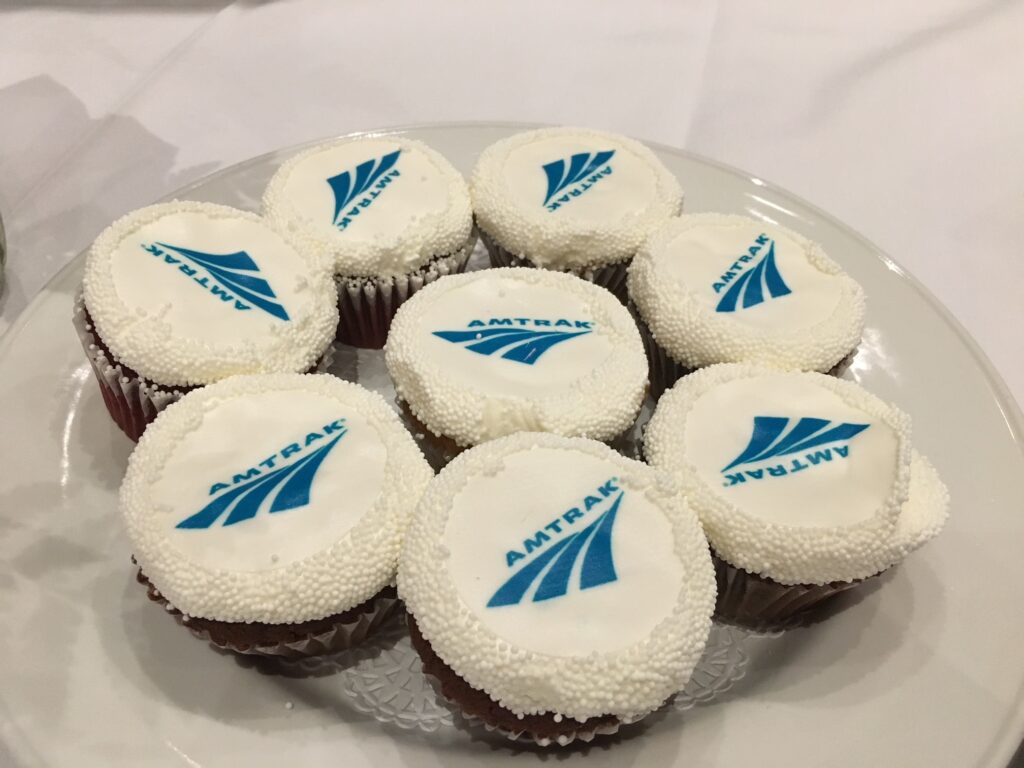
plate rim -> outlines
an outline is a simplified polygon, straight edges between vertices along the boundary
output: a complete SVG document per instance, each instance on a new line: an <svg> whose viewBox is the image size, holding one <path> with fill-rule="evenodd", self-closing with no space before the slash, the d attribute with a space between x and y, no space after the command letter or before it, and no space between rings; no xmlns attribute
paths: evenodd
<svg viewBox="0 0 1024 768"><path fill-rule="evenodd" d="M857 230L815 204L777 184L728 164L689 150L658 142L639 139L657 152L678 156L708 166L794 202L856 241L899 279L904 280L951 330L971 355L984 375L1010 437L1020 457L1024 462L1024 412L1000 373L978 342L944 304L920 280L886 252ZM336 139L402 135L420 131L438 130L495 129L512 131L548 127L553 124L502 120L457 120L401 124L331 135L268 151L222 167L156 199L153 203L177 199L219 177L262 162L275 155L298 152L305 148ZM74 256L44 283L0 337L0 367L44 301L44 295L69 279L74 272L81 271L87 247ZM1024 686L1018 692L1004 730L993 739L987 758L1005 764L1024 748ZM9 734L5 727L0 733L10 747Z"/></svg>

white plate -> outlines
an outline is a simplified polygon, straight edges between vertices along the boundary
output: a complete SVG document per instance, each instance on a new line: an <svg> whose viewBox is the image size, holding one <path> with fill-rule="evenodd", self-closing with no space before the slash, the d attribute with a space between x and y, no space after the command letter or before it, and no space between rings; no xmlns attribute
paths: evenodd
<svg viewBox="0 0 1024 768"><path fill-rule="evenodd" d="M819 210L761 181L673 149L655 149L687 189L686 209L745 213L784 224L817 240L868 290L869 324L850 376L914 416L915 443L940 468L953 496L952 518L945 532L876 588L865 589L825 622L746 644L747 675L708 703L670 710L625 739L568 752L568 761L602 765L1004 766L1024 734L1024 618L1019 599L1024 573L1024 464L1021 413L978 348L933 298L875 247ZM360 666L317 677L284 676L216 653L161 614L133 581L128 546L116 513L116 492L131 445L110 422L70 324L71 299L80 279L81 257L50 282L0 343L0 685L0 764L147 766L379 765L456 766L539 759L452 724L439 709L428 734L421 723L387 722L382 689L370 690L370 705ZM226 169L181 192L180 196L256 209L263 186L288 149ZM431 144L467 173L482 148L523 126L451 124L402 131ZM360 356L358 376L381 378L378 357ZM386 672L400 689L418 673L399 664ZM392 700L389 706L406 711L417 703Z"/></svg>

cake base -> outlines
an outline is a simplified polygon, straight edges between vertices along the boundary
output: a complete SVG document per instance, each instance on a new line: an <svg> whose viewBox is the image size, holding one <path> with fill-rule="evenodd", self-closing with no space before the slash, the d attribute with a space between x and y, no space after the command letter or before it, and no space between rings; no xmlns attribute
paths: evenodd
<svg viewBox="0 0 1024 768"><path fill-rule="evenodd" d="M335 653L349 648L361 642L394 614L399 604L395 588L391 586L385 588L365 602L341 613L315 620L286 624L274 624L258 622L228 622L185 615L169 603L139 568L136 575L137 582L146 587L148 599L162 606L177 622L191 631L193 635L219 649L241 654L297 658Z"/></svg>
<svg viewBox="0 0 1024 768"><path fill-rule="evenodd" d="M393 277L358 277L339 275L335 277L338 295L340 319L336 341L359 348L380 349L385 345L392 320L399 307L423 287L445 276L464 272L477 241L474 234L457 253L436 257L412 273Z"/></svg>
<svg viewBox="0 0 1024 768"><path fill-rule="evenodd" d="M862 584L865 580L849 582L834 582L822 585L785 585L760 575L751 573L728 563L712 551L718 592L715 610L716 618L753 629L779 629L827 602L838 595Z"/></svg>
<svg viewBox="0 0 1024 768"><path fill-rule="evenodd" d="M407 402L400 399L395 399L402 419L433 469L437 473L469 447L460 445L450 437L433 433L412 411ZM639 458L640 449L632 438L635 422L618 436L604 442L620 453L630 458Z"/></svg>
<svg viewBox="0 0 1024 768"><path fill-rule="evenodd" d="M567 272L607 289L617 297L623 304L627 304L627 288L626 283L627 271L631 258L623 261L601 266L565 269L559 271ZM527 258L522 258L506 250L495 242L492 238L481 231L480 236L486 247L493 267L512 267L541 268Z"/></svg>
<svg viewBox="0 0 1024 768"><path fill-rule="evenodd" d="M117 426L133 441L137 442L148 424L152 423L163 409L198 387L194 386L181 386L167 387L146 380L131 368L117 361L97 332L85 306L83 294L79 292L74 301L72 321L98 384L106 409ZM326 371L333 361L333 345L329 345L318 363L307 373L321 373Z"/></svg>
<svg viewBox="0 0 1024 768"><path fill-rule="evenodd" d="M499 731L513 739L527 738L542 746L557 745L563 746L577 740L590 741L597 736L614 734L624 722L614 715L604 715L581 721L548 713L520 717L491 699L485 692L474 688L443 662L420 632L414 617L409 613L408 624L412 645L421 658L424 673L433 678L445 698L458 707L468 720L479 720L487 729Z"/></svg>

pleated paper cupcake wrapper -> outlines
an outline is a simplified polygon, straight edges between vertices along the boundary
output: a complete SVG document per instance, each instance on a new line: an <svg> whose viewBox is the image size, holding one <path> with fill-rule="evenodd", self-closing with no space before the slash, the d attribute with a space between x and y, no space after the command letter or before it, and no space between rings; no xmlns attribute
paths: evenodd
<svg viewBox="0 0 1024 768"><path fill-rule="evenodd" d="M420 657L422 674L439 699L444 701L469 726L481 727L491 733L498 733L512 741L531 742L541 747L566 746L575 742L589 743L598 737L616 734L622 726L639 721L646 715L590 725L581 722L578 728L567 729L556 736L543 736L528 729L513 729L504 724L493 723L474 713L468 712L460 701L445 690L445 683L437 674L437 665L443 666L445 671L455 675L430 648L428 643L416 629L414 616L407 614L407 621L412 637L412 648ZM469 685L460 679L461 685Z"/></svg>
<svg viewBox="0 0 1024 768"><path fill-rule="evenodd" d="M105 405L112 419L129 438L137 442L148 424L152 423L163 409L180 399L194 387L167 388L148 382L109 357L100 343L89 321L81 291L74 301L73 323L83 348L93 370ZM321 373L327 371L333 361L334 347L330 345L312 372Z"/></svg>
<svg viewBox="0 0 1024 768"><path fill-rule="evenodd" d="M188 617L172 605L152 584L147 582L143 584L150 600L160 605L181 625L188 629L197 638L220 650L245 655L298 659L337 653L357 646L384 624L397 612L401 604L393 590L379 594L366 604L366 609L355 616L335 624L328 630L291 641L265 645L255 645L220 642L214 639L207 630L192 625Z"/></svg>
<svg viewBox="0 0 1024 768"><path fill-rule="evenodd" d="M458 253L436 258L412 273L395 277L359 277L335 276L339 300L340 322L336 341L355 347L371 349L380 349L384 346L392 320L398 308L421 288L445 276L464 272L477 240L475 234Z"/></svg>
<svg viewBox="0 0 1024 768"><path fill-rule="evenodd" d="M785 628L838 595L861 584L863 580L851 582L837 582L821 585L785 585L735 567L713 554L718 593L715 612L717 618L756 630L775 630Z"/></svg>
<svg viewBox="0 0 1024 768"><path fill-rule="evenodd" d="M424 668L422 673L438 696L457 712L464 722L469 726L482 728L489 733L497 733L512 741L533 743L540 747L567 746L575 742L591 743L597 737L614 735L625 725L637 722L647 715L629 719L624 719L588 728L581 728L553 737L543 737L525 730L513 730L487 722L482 717L464 712L457 700L445 695L442 682L438 677Z"/></svg>
<svg viewBox="0 0 1024 768"><path fill-rule="evenodd" d="M147 425L165 408L182 397L189 389L164 389L144 381L111 359L100 345L88 318L81 292L74 301L73 324L97 380L105 406L113 420L130 439L137 442Z"/></svg>
<svg viewBox="0 0 1024 768"><path fill-rule="evenodd" d="M563 270L583 279L606 288L625 304L627 300L626 279L631 258L623 261L596 267L575 268ZM539 268L528 259L517 256L506 250L481 231L480 236L486 247L493 267L516 267Z"/></svg>
<svg viewBox="0 0 1024 768"><path fill-rule="evenodd" d="M620 721L606 724L590 729L582 729L566 734L561 734L554 738L543 737L523 731L515 732L489 724L477 717L463 715L464 720L471 725L479 726L492 733L499 733L511 741L530 742L542 747L558 746L562 747L567 746L576 742L589 743L598 737L614 735L620 730L622 726L640 720ZM448 701L454 705L455 702Z"/></svg>

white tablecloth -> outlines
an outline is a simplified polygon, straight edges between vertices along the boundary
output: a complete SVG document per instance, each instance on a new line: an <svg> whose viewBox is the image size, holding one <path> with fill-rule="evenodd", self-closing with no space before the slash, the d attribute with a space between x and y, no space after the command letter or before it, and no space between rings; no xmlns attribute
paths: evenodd
<svg viewBox="0 0 1024 768"><path fill-rule="evenodd" d="M406 2L157 0L135 3L113 0L0 0L0 208L8 229L7 287L0 303L0 332L10 325L43 284L115 217L223 166L272 149L332 134L427 121L507 119L598 126L681 147L739 167L808 198L868 236L923 281L974 335L1008 381L1019 401L1024 401L1024 258L1020 258L1017 230L1024 222L1024 3L1017 0L841 3L776 0L766 3L713 0L655 3L560 0Z"/></svg>

